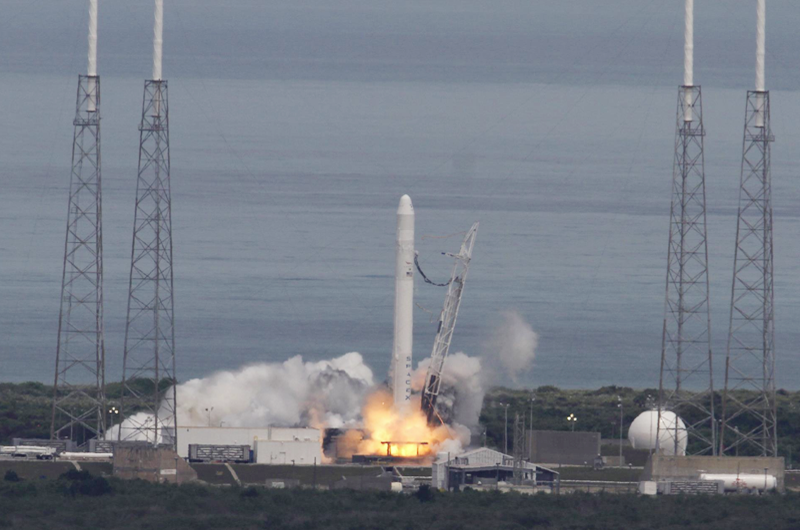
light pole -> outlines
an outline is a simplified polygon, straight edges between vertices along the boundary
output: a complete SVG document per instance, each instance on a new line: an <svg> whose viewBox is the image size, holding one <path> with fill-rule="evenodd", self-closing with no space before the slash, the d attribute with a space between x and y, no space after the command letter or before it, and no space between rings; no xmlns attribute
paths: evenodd
<svg viewBox="0 0 800 530"><path fill-rule="evenodd" d="M511 404L506 404L500 403L500 406L505 408L505 418L504 441L504 454L508 454L508 408Z"/></svg>
<svg viewBox="0 0 800 530"><path fill-rule="evenodd" d="M118 419L119 415L119 409L115 406L111 406L108 411L110 415L110 419L111 421L109 422L111 426L115 425L115 419ZM108 424L106 430L107 431L108 429ZM120 428L121 430L121 425Z"/></svg>
<svg viewBox="0 0 800 530"><path fill-rule="evenodd" d="M210 427L212 426L211 421L211 413L214 409L213 405L212 407L208 408L205 408L206 413L207 411L208 419L208 427Z"/></svg>
<svg viewBox="0 0 800 530"><path fill-rule="evenodd" d="M622 450L623 428L623 405L621 397L617 395L618 399L618 406L620 413L620 419L619 442L619 465L622 466Z"/></svg>
<svg viewBox="0 0 800 530"><path fill-rule="evenodd" d="M577 422L577 417L575 417L575 415L571 413L567 418L567 421L570 422L571 426L571 430L574 432L575 423Z"/></svg>

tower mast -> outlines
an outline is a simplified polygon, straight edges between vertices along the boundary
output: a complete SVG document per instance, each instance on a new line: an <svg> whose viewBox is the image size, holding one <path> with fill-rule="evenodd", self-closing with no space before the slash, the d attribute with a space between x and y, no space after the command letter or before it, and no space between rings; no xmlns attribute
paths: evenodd
<svg viewBox="0 0 800 530"><path fill-rule="evenodd" d="M720 454L742 449L766 456L777 456L777 436L775 370L773 264L773 216L771 190L771 158L770 145L774 140L770 127L770 99L765 84L765 0L757 0L756 90L747 92L738 214L725 378L722 406L722 424L720 442Z"/></svg>
<svg viewBox="0 0 800 530"><path fill-rule="evenodd" d="M125 432L120 428L118 439L145 439L155 444L176 445L176 396L173 273L173 251L171 205L168 87L162 76L163 0L155 0L153 79L145 81L140 134L139 159L123 364L123 385L119 419L127 420ZM138 411L147 412L146 416L132 414Z"/></svg>
<svg viewBox="0 0 800 530"><path fill-rule="evenodd" d="M661 425L661 412L670 408L685 421L689 450L696 454L716 454L709 290L704 161L704 135L701 87L694 84L694 0L685 0L684 83L679 89L671 201L664 319L663 323L657 437L661 441L661 430L668 432L673 454L678 454L683 432L676 421L674 426Z"/></svg>
<svg viewBox="0 0 800 530"><path fill-rule="evenodd" d="M68 438L83 443L90 438L102 436L105 431L105 403L103 309L103 267L100 120L100 79L97 73L97 36L98 0L89 0L88 60L87 75L79 75L75 117L71 173L60 304L54 389L50 433L52 439Z"/></svg>

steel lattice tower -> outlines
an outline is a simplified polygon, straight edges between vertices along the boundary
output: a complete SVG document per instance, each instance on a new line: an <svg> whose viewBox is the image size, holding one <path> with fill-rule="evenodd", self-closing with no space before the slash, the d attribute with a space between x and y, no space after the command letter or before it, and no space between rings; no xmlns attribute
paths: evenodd
<svg viewBox="0 0 800 530"><path fill-rule="evenodd" d="M685 422L690 452L697 454L716 454L714 402L709 295L708 254L706 219L706 198L704 164L704 131L701 87L692 85L693 23L693 2L687 0L686 61L685 85L679 88L668 251L664 323L663 327L659 395L659 415L657 440L662 440L660 414L662 410L672 410ZM676 421L674 429L666 429L676 455L682 433Z"/></svg>
<svg viewBox="0 0 800 530"><path fill-rule="evenodd" d="M738 214L725 378L720 443L720 453L741 449L766 456L777 457L777 438L775 367L773 266L773 218L771 184L771 156L770 145L774 140L770 126L770 98L765 86L766 1L757 0L756 62L756 90L747 92ZM729 434L735 439L732 443L726 444Z"/></svg>
<svg viewBox="0 0 800 530"><path fill-rule="evenodd" d="M514 422L513 455L513 483L516 485L522 485L524 481L525 469L525 451L527 446L525 442L526 438L525 431L525 418L523 414L516 413Z"/></svg>
<svg viewBox="0 0 800 530"><path fill-rule="evenodd" d="M120 430L119 439L146 439L156 444L175 445L176 410L173 272L168 93L167 81L161 79L161 33L163 10L160 0L156 0L156 22L154 60L154 79L145 81L140 136L139 163L136 198L123 367L123 389L120 410L120 419L126 422L126 434ZM136 416L135 412L146 412L148 417Z"/></svg>
<svg viewBox="0 0 800 530"><path fill-rule="evenodd" d="M69 198L60 305L54 388L50 434L53 439L67 437L82 443L105 432L105 402L103 308L103 264L100 126L100 80L96 70L97 23L97 0L91 0L89 6L89 75L79 75L77 94Z"/></svg>
<svg viewBox="0 0 800 530"><path fill-rule="evenodd" d="M747 97L740 192L731 304L730 327L728 338L720 452L732 451L739 447L748 447L765 456L777 456L777 435L775 374L772 207L770 163L770 143L774 140L770 128L770 110L769 91L749 91ZM726 434L736 436L732 443L726 445Z"/></svg>

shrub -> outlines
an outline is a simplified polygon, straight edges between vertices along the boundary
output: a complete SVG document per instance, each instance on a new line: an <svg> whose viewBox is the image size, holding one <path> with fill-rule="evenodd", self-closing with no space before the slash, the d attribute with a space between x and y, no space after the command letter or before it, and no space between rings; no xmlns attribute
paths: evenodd
<svg viewBox="0 0 800 530"><path fill-rule="evenodd" d="M254 498L259 496L259 490L252 486L249 486L241 491L240 493L240 497L245 498Z"/></svg>

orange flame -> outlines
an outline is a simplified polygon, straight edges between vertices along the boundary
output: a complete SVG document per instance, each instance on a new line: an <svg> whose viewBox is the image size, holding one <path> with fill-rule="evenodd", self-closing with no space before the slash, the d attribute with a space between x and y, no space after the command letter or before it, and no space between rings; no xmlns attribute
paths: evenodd
<svg viewBox="0 0 800 530"><path fill-rule="evenodd" d="M429 427L425 416L420 409L418 400L416 406L410 406L404 411L398 411L393 405L392 396L385 390L379 390L368 397L362 411L364 427L370 437L361 441L357 451L362 454L386 455L411 458L432 456L443 442L459 438L450 428L444 425L434 428Z"/></svg>

